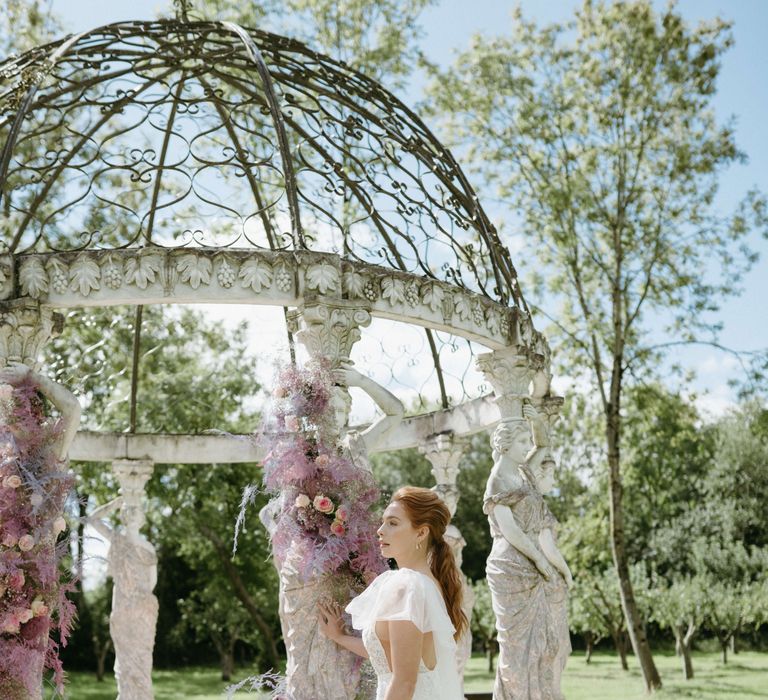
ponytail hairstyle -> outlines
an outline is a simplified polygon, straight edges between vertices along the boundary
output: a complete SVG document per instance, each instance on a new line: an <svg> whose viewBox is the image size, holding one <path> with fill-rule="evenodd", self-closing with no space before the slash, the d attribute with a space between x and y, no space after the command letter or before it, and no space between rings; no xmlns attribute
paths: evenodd
<svg viewBox="0 0 768 700"><path fill-rule="evenodd" d="M462 609L463 588L461 576L451 549L444 539L444 535L451 518L449 509L434 491L422 487L403 486L393 494L391 501L399 503L405 510L413 528L428 527L429 531L427 540L428 558L432 574L440 584L448 613L455 630L454 638L458 640L468 626L468 621Z"/></svg>

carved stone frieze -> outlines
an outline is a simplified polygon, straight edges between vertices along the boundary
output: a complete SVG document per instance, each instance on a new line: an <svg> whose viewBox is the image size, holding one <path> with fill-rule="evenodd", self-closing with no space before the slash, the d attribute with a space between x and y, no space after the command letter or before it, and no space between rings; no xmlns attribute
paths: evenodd
<svg viewBox="0 0 768 700"><path fill-rule="evenodd" d="M38 359L43 347L51 337L61 332L63 325L63 317L48 308L42 307L36 302L26 299L18 299L9 301L0 302L0 367L5 366L8 361L22 362L34 368L38 366Z"/></svg>
<svg viewBox="0 0 768 700"><path fill-rule="evenodd" d="M377 315L445 330L498 348L516 342L531 349L543 342L541 336L535 332L526 313L516 308L503 307L482 296L441 281L373 265L345 260L333 254L239 249L228 250L200 248L169 249L152 248L27 255L15 260L18 291L35 300L58 307L91 306L130 303L157 303L176 298L181 303L196 302L273 303L285 306L298 306L317 297L357 303ZM13 274L4 272L0 256L0 289L14 285Z"/></svg>

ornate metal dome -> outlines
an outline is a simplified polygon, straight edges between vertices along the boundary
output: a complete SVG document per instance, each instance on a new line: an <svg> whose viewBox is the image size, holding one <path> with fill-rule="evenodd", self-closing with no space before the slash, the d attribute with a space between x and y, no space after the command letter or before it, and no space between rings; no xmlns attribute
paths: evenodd
<svg viewBox="0 0 768 700"><path fill-rule="evenodd" d="M413 112L378 83L297 41L227 22L162 21L116 23L40 47L0 64L0 204L4 215L2 243L13 254L161 247L252 248L335 252L349 260L375 264L442 280L508 305L526 308L510 258L457 162Z"/></svg>

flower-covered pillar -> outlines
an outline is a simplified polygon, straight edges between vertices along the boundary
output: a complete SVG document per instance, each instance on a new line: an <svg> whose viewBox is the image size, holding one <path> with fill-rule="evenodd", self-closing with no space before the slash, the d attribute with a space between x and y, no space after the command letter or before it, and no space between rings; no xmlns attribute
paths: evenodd
<svg viewBox="0 0 768 700"><path fill-rule="evenodd" d="M95 510L88 521L110 544L108 559L108 573L114 581L110 628L116 658L115 669L119 700L152 700L153 694L151 677L156 626L158 614L158 602L153 592L157 579L157 557L154 547L140 531L145 521L144 500L145 485L153 473L154 465L150 460L113 460L112 469L120 485L119 497ZM119 509L121 526L115 529L103 518L111 512Z"/></svg>
<svg viewBox="0 0 768 700"><path fill-rule="evenodd" d="M431 472L437 484L432 489L437 492L449 508L452 519L455 514L460 495L457 483L460 461L469 441L465 438L449 433L441 433L430 436L418 449L431 464ZM459 529L452 522L447 528L444 538L449 544L460 570L462 562L462 553L466 543ZM461 676L471 653L472 637L469 625L458 642L458 657L459 669ZM474 604L474 594L465 577L462 573L463 587L463 609L468 621L470 621Z"/></svg>
<svg viewBox="0 0 768 700"><path fill-rule="evenodd" d="M15 287L13 276L13 258L0 255L0 340L0 538L3 550L3 565L0 571L0 697L10 700L41 698L44 667L52 669L60 691L64 673L57 655L58 645L50 634L56 626L65 640L74 611L57 576L59 554L55 543L67 525L62 517L64 504L72 485L72 479L65 460L79 422L80 408L74 396L67 390L36 371L43 346L61 327L62 317L28 299L9 299ZM47 411L48 402L60 412L58 420L52 421Z"/></svg>
<svg viewBox="0 0 768 700"><path fill-rule="evenodd" d="M279 567L281 621L287 653L286 679L288 696L296 700L323 698L330 700L348 700L372 697L374 685L365 682L366 673L361 675L361 660L320 633L317 620L317 604L328 600L352 597L355 591L336 591L340 584L331 577L321 575L308 581L300 574L301 562L293 547ZM353 345L361 336L360 328L371 323L371 314L357 304L334 298L320 299L314 297L289 316L289 326L310 357L332 371L349 366L349 359ZM358 454L345 438L351 401L347 386L340 383L332 388L329 401L329 412L340 450L350 455L354 464L367 465L363 454ZM321 281L325 279L324 292L338 291L336 269L328 264L315 267ZM308 499L305 508L312 508ZM322 510L325 505L314 503Z"/></svg>

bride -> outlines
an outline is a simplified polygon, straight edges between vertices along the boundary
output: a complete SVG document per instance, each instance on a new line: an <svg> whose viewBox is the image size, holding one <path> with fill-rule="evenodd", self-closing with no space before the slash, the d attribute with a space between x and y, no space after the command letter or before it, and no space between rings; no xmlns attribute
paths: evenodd
<svg viewBox="0 0 768 700"><path fill-rule="evenodd" d="M451 550L443 537L450 520L450 511L434 492L428 489L406 486L396 491L383 515L382 523L377 532L382 556L396 560L399 569L380 574L364 592L350 602L346 608L352 619L352 626L362 632L362 638L346 634L340 610L334 606L320 606L319 624L321 632L341 646L370 659L378 679L376 700L461 700L463 695L456 663L456 642L468 624L461 607L462 585Z"/></svg>

